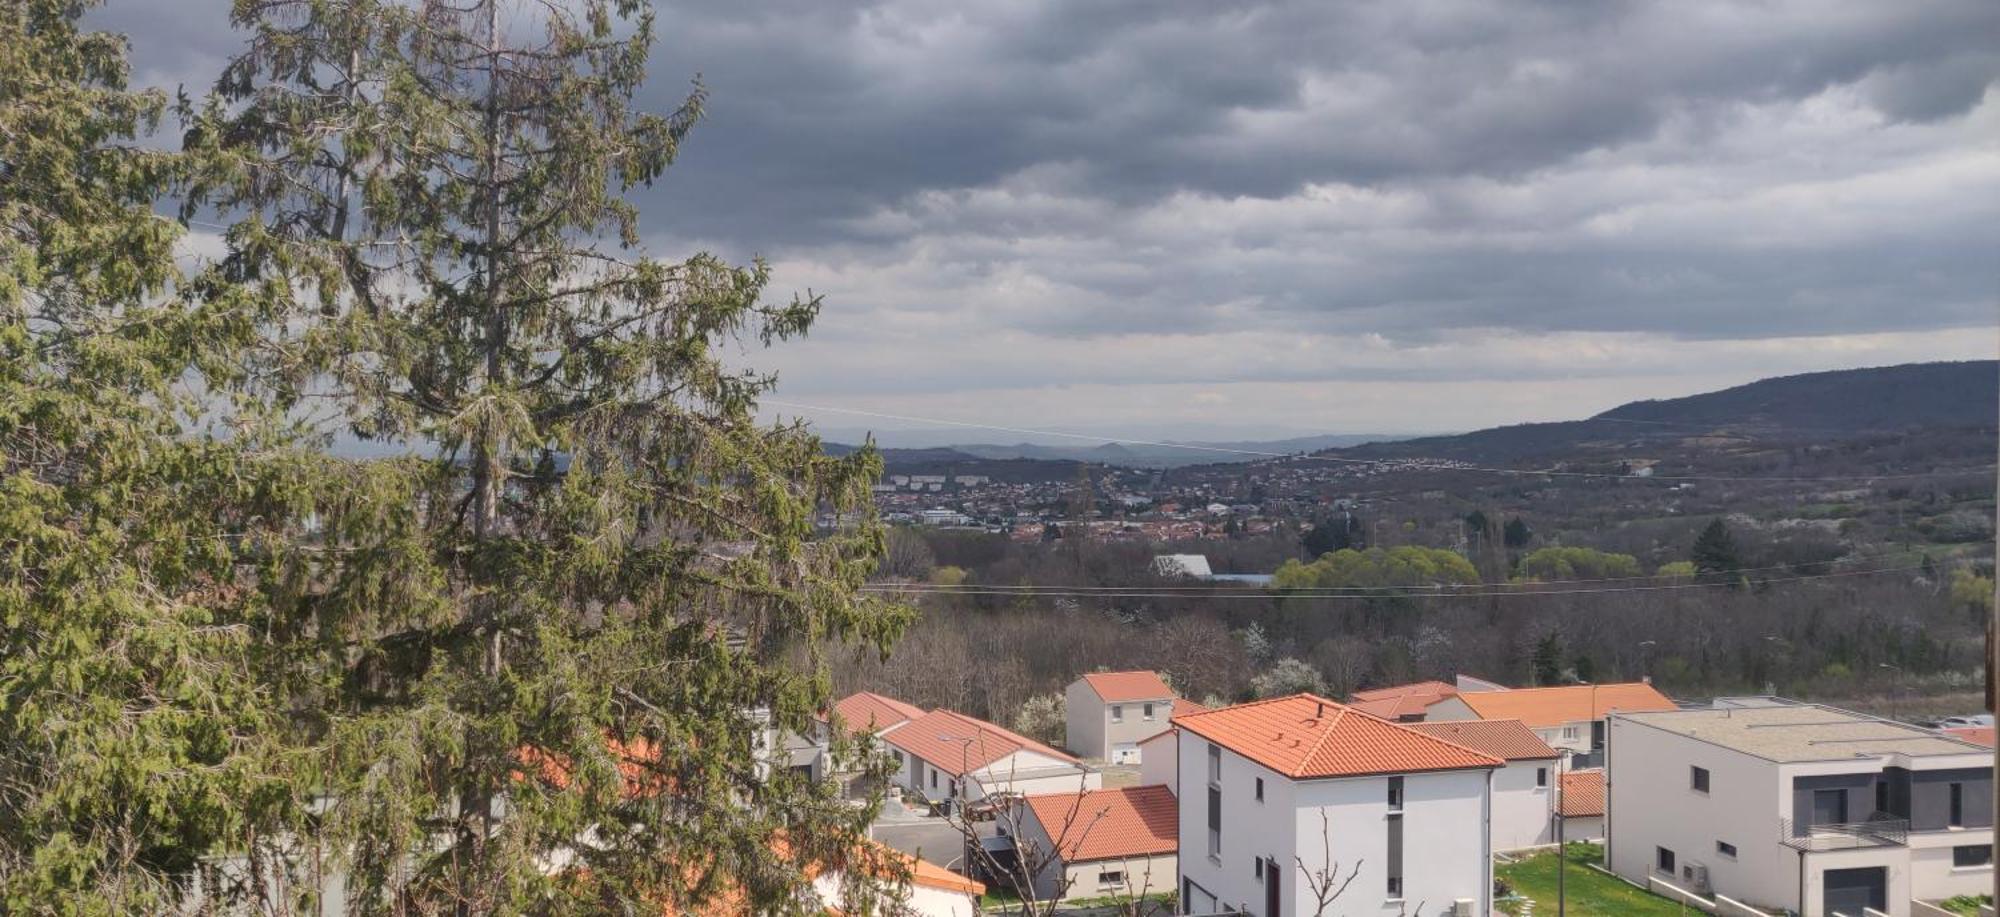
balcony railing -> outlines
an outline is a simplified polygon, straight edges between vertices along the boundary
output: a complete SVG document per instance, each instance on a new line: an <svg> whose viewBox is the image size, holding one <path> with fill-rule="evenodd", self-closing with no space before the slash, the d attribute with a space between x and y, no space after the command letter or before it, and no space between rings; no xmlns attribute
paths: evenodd
<svg viewBox="0 0 2000 917"><path fill-rule="evenodd" d="M1604 767L1605 763L1605 752L1600 749L1590 752L1573 754L1569 759L1569 767L1573 770L1596 769Z"/></svg>
<svg viewBox="0 0 2000 917"><path fill-rule="evenodd" d="M1866 821L1854 822L1809 824L1782 818L1780 843L1796 849L1814 851L1906 845L1909 831L1909 819L1874 811Z"/></svg>

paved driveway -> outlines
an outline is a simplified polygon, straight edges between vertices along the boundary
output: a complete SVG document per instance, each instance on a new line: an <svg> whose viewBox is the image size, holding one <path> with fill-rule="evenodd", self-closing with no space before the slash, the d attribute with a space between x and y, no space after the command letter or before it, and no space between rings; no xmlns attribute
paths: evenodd
<svg viewBox="0 0 2000 917"><path fill-rule="evenodd" d="M931 863L963 872L964 839L958 830L941 818L928 818L918 821L878 822L873 826L872 833L875 839L895 849L915 855ZM980 825L982 835L991 834L991 824Z"/></svg>

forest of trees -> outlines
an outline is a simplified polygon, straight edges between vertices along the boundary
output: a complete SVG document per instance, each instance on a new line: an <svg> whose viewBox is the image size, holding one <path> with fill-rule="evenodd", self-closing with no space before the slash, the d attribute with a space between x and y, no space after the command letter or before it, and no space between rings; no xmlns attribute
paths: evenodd
<svg viewBox="0 0 2000 917"><path fill-rule="evenodd" d="M1914 549L1859 545L1803 552L1791 540L1710 520L1687 520L1680 533L1680 557L1648 569L1631 555L1578 546L1535 546L1486 575L1457 551L1413 546L1339 550L1305 564L1293 534L1206 545L1235 564L1276 566L1275 592L1163 580L1151 575L1147 561L1164 547L1123 541L1065 546L1013 543L1000 536L901 529L891 532L891 555L903 555L902 580L961 584L978 595L937 585L910 587L925 612L889 658L848 659L835 672L844 686L865 686L911 700L1011 721L1024 702L1060 689L1080 673L1105 668L1158 668L1189 698L1233 701L1259 695L1259 678L1290 685L1317 683L1340 697L1356 689L1466 673L1520 685L1651 678L1672 695L1691 697L1770 690L1819 698L1977 691L1981 684L1984 625L1993 590L1990 557L1945 546ZM1193 542L1172 550L1205 550Z"/></svg>

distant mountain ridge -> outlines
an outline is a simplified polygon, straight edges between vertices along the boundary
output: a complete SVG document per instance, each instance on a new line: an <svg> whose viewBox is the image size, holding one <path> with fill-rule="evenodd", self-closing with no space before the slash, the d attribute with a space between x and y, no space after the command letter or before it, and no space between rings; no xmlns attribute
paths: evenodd
<svg viewBox="0 0 2000 917"><path fill-rule="evenodd" d="M1768 439L1796 436L1825 440L1887 434L1923 428L1992 428L2000 411L2000 360L1910 364L1812 373L1766 379L1717 391L1676 398L1631 402L1582 420L1505 426L1446 436L1423 437L1328 451L1345 457L1370 458L1416 456L1467 461L1506 461L1593 449L1616 450L1646 443L1713 435Z"/></svg>
<svg viewBox="0 0 2000 917"><path fill-rule="evenodd" d="M942 463L1027 460L1071 464L1084 463L1146 468L1163 468L1242 461L1375 442L1393 441L1395 437L1378 434L1324 434L1276 440L1222 441L1191 441L1184 445L1197 448L1181 448L1176 446L1109 442L1093 446L1054 446L1030 443L1003 444L973 443L927 448L880 448L886 465L899 471L920 466L927 469ZM845 454L854 450L854 445L829 443L825 449L831 454Z"/></svg>

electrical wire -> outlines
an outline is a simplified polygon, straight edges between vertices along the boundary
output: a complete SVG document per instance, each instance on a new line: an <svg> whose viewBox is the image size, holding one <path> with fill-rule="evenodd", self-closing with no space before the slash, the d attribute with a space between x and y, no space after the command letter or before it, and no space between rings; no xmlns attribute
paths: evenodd
<svg viewBox="0 0 2000 917"><path fill-rule="evenodd" d="M1286 591L1192 593L1139 590L1108 592L1080 591L1047 591L1025 592L975 585L959 588L943 588L928 584L871 584L863 586L861 592L884 593L1092 599L1112 598L1205 599L1272 601L1293 598L1333 600L1373 600L1391 598L1476 598L1522 596L1594 595L1670 591L1690 589L1735 588L1741 581L1696 582L1576 589L1511 588L1500 590L1487 583L1483 592L1435 587L1425 590L1397 587L1377 590L1369 594L1297 594ZM1750 585L1757 586L1917 571L1925 568L1919 565L1801 575L1751 580Z"/></svg>
<svg viewBox="0 0 2000 917"><path fill-rule="evenodd" d="M1150 592L1174 591L1204 594L1231 588L1229 580L1199 585L1095 586L1038 586L1022 584L911 584L917 587L938 590L974 588L1020 590L1026 592L1037 590L1088 591L1122 591L1141 589ZM1504 586L1524 589L1538 586L1671 581L1672 577L1656 573L1628 576L1587 578L1500 584L1441 584L1430 588L1451 589L1474 589ZM1909 548L1904 550L1845 556L1824 561L1780 564L1738 568L1728 571L1733 575L1785 570L1806 566L1857 563L1931 553L1927 549ZM1308 587L1284 591L1287 596L1299 596L1355 594L1379 595L1384 587ZM1992 540L1964 543L1955 547L1974 548L1995 544ZM1949 562L1955 558L1943 557L1941 562Z"/></svg>
<svg viewBox="0 0 2000 917"><path fill-rule="evenodd" d="M1231 447L1082 434L810 404L763 397L761 404L807 411L819 411L915 423L1072 439L1098 443L1170 448L1209 453L1369 466L1388 471L1429 471L1478 473L1525 477L1556 477L1671 482L1730 482L1831 483L1926 478L1994 471L2000 465L1990 464L1968 468L1925 472L1820 476L1698 475L1636 475L1619 473L1507 468L1431 459L1366 459L1245 449Z"/></svg>

